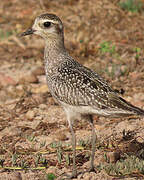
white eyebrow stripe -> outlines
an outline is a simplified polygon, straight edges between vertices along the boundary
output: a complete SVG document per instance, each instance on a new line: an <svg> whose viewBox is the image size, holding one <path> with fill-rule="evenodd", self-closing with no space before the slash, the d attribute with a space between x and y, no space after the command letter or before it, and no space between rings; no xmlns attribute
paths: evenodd
<svg viewBox="0 0 144 180"><path fill-rule="evenodd" d="M49 20L44 19L46 20L43 20L43 22L48 22L46 21L56 24L60 24L56 21L52 20L47 19Z"/></svg>

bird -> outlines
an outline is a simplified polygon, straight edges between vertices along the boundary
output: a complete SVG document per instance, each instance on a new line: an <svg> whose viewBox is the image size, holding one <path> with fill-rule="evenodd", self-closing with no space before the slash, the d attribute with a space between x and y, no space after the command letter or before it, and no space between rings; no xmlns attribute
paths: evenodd
<svg viewBox="0 0 144 180"><path fill-rule="evenodd" d="M101 77L97 73L81 64L72 57L70 55L66 49L64 42L64 27L62 22L60 18L54 14L45 13L36 17L32 26L27 30L20 35L25 36L35 34L40 36L44 39L45 43L44 54L44 62L47 84L50 91L53 97L62 107L65 112L70 130L71 134L71 139L73 154L73 168L71 178L77 177L76 156L76 139L75 134L73 128L73 122L79 117L87 117L87 119L90 123L92 128L92 148L90 164L90 171L94 171L94 159L96 148L96 139L97 141L96 131L94 126L93 115L101 116L106 117L117 117L115 118L134 116L144 116L144 110L131 104L124 99Z"/></svg>

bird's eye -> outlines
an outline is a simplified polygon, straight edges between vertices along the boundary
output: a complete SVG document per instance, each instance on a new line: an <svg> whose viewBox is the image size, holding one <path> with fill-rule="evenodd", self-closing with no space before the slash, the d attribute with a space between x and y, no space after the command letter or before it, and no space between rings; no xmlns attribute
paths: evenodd
<svg viewBox="0 0 144 180"><path fill-rule="evenodd" d="M44 21L44 25L43 23L44 27L48 28L49 26L50 28L51 22L47 22L49 21L45 22Z"/></svg>

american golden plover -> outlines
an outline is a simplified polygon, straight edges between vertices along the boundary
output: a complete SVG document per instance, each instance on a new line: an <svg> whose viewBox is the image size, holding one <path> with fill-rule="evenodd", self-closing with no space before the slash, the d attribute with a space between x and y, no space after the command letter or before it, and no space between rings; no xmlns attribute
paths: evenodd
<svg viewBox="0 0 144 180"><path fill-rule="evenodd" d="M72 125L72 123L77 117L82 116L87 116L92 127L92 149L90 166L90 170L94 170L94 158L95 152L96 134L95 129L93 123L92 115L96 114L94 115L109 117L124 117L128 116L137 115L144 116L144 110L141 109L132 105L120 97L98 74L84 66L80 64L71 57L68 53L65 47L64 42L64 37L63 26L62 22L59 17L53 14L46 14L41 15L36 18L32 27L25 32L20 35L24 36L32 34L36 34L44 38L45 42L45 48L44 55L45 67L47 82L50 91L52 95L63 108L66 114L70 129L72 137L73 159L73 165L72 178L77 176L76 164L75 160L76 156L76 140Z"/></svg>

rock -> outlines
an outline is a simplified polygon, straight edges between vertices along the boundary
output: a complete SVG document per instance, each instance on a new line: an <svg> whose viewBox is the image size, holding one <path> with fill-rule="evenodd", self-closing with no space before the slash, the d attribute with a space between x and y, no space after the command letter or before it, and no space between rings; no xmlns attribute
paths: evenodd
<svg viewBox="0 0 144 180"><path fill-rule="evenodd" d="M107 152L106 154L107 158L110 163L116 163L116 161L120 159L120 152Z"/></svg>
<svg viewBox="0 0 144 180"><path fill-rule="evenodd" d="M36 69L32 71L33 74L37 76L42 75L46 74L45 73L44 67L37 67Z"/></svg>
<svg viewBox="0 0 144 180"><path fill-rule="evenodd" d="M10 180L17 180L28 179L30 178L22 178L21 172L16 172L16 171L8 173L7 172L3 172L5 171L2 169L3 171L0 172L1 176L0 175L0 180L5 180L3 179L7 180L5 179ZM30 175L29 177L31 177Z"/></svg>
<svg viewBox="0 0 144 180"><path fill-rule="evenodd" d="M8 76L3 73L0 73L0 86L2 87L10 85L16 85L17 83L12 77Z"/></svg>
<svg viewBox="0 0 144 180"><path fill-rule="evenodd" d="M141 73L134 71L135 72L130 72L129 77L130 75L130 77L133 81L137 81L143 77L143 73Z"/></svg>
<svg viewBox="0 0 144 180"><path fill-rule="evenodd" d="M0 89L0 105L3 101L4 102L10 98L8 97L7 94L5 90Z"/></svg>
<svg viewBox="0 0 144 180"><path fill-rule="evenodd" d="M43 85L39 86L41 87L33 88L32 91L34 93L44 93L49 92L48 86L45 84Z"/></svg>
<svg viewBox="0 0 144 180"><path fill-rule="evenodd" d="M17 180L22 180L22 177L20 172L14 172L14 179Z"/></svg>
<svg viewBox="0 0 144 180"><path fill-rule="evenodd" d="M68 139L67 135L66 137L67 132L63 130L61 131L55 132L55 138L59 141L64 141Z"/></svg>
<svg viewBox="0 0 144 180"><path fill-rule="evenodd" d="M57 174L58 170L59 169L55 167L57 166L50 166L46 171L49 175L49 173L52 174Z"/></svg>
<svg viewBox="0 0 144 180"><path fill-rule="evenodd" d="M40 103L39 108L43 110L47 109L48 106L45 104L41 104Z"/></svg>
<svg viewBox="0 0 144 180"><path fill-rule="evenodd" d="M30 110L26 113L26 118L30 120L32 120L33 119L35 115L34 111Z"/></svg>
<svg viewBox="0 0 144 180"><path fill-rule="evenodd" d="M59 105L57 101L55 101L53 97L49 97L47 100L47 104L52 105Z"/></svg>
<svg viewBox="0 0 144 180"><path fill-rule="evenodd" d="M11 136L19 136L21 133L21 129L17 127L12 126L8 126L6 127L2 130L0 132L0 138L2 134L2 136L8 136L6 135Z"/></svg>
<svg viewBox="0 0 144 180"><path fill-rule="evenodd" d="M23 77L19 79L19 84L25 84L26 82L29 83L38 83L38 79L35 75L31 73L32 74L26 75Z"/></svg>

